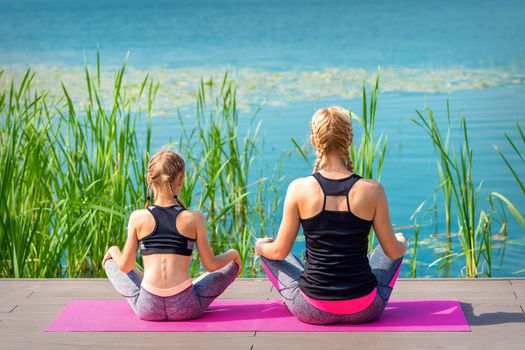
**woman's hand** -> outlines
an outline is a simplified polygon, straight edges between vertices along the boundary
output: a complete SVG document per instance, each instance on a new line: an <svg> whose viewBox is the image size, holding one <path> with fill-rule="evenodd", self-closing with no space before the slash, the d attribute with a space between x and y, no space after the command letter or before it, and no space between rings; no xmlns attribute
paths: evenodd
<svg viewBox="0 0 525 350"><path fill-rule="evenodd" d="M396 239L400 242L405 246L405 249L408 246L408 242L405 237L403 233L399 232L397 233L395 233Z"/></svg>
<svg viewBox="0 0 525 350"><path fill-rule="evenodd" d="M255 249L256 254L260 256L261 254L262 256L262 246L267 243L270 243L274 241L274 239L270 237L267 237L263 238L258 238L256 242Z"/></svg>

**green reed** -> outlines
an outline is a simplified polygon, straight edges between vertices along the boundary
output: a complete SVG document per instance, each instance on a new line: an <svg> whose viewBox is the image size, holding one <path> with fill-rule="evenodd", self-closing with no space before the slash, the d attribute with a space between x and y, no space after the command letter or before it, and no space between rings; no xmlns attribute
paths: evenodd
<svg viewBox="0 0 525 350"><path fill-rule="evenodd" d="M359 142L352 142L350 149L350 156L354 164L354 171L365 178L380 180L381 172L383 167L387 149L387 136L382 133L376 139L375 134L375 126L377 106L377 102L379 90L379 73L378 71L370 87L370 97L368 101L365 83L363 81L362 92L362 114L359 116L351 112L352 119L357 121L360 126L360 138ZM371 227L368 242L368 251L372 251L375 244L375 236Z"/></svg>
<svg viewBox="0 0 525 350"><path fill-rule="evenodd" d="M100 59L97 55L96 73L85 70L85 88L87 99L80 103L64 83L61 96L54 97L33 88L34 72L28 71L19 81L11 80L0 89L0 162L3 172L0 182L0 242L4 248L0 253L0 277L57 277L102 276L100 262L107 247L114 244L121 246L125 241L127 219L131 211L142 207L145 201L145 175L147 162L151 153L153 105L159 85L147 76L134 91L126 82L126 65L115 73L111 97L101 95ZM255 276L260 272L253 253L253 244L256 237L276 232L278 220L275 215L282 200L280 196L285 179L282 173L283 158L275 170L258 166L257 160L264 150L259 134L260 125L259 110L247 115L238 110L235 83L227 74L219 80L201 81L196 94L196 107L185 115L180 110L174 113L179 122L175 146L185 157L187 165L186 181L181 198L189 207L204 211L212 245L217 254L233 246L239 251L245 264L244 276ZM502 218L499 234L506 236L506 217L501 209L498 216L492 198L500 198L519 221L519 213L503 195L494 192L490 198L491 210L480 210L479 199L472 178L473 152L469 144L467 123L463 118L460 123L460 144L453 142L451 135L450 109L447 103L448 129L443 136L430 109L413 121L427 132L438 155L439 191L443 192L447 242L441 257L429 266L440 263L440 268L449 268L453 258L465 256L466 276L490 275L493 262L491 232L497 219ZM375 127L379 81L377 74L368 93L363 84L361 117L352 112L357 137L350 150L356 172L367 178L380 179L387 148L387 138L385 134L376 135ZM419 217L415 222L410 272L414 278L419 272L417 258L424 225ZM498 151L522 190L523 184L507 157ZM520 146L504 134L522 162ZM460 233L451 235L451 222L456 216ZM308 162L308 153L292 140L300 155ZM203 270L196 258L192 266L192 275ZM461 250L454 253L452 241L459 236ZM239 122L249 125L247 131L239 132ZM434 193L434 207L430 212L437 216L437 205ZM521 127L517 124L523 145L525 141ZM375 244L371 235L369 249Z"/></svg>
<svg viewBox="0 0 525 350"><path fill-rule="evenodd" d="M186 158L188 179L187 184L182 193L182 199L189 205L204 212L207 218L210 242L217 253L232 247L237 249L246 265L243 274L254 275L257 267L253 262L253 245L255 237L266 230L273 220L272 214L277 210L277 199L278 190L275 184L266 177L253 173L253 168L256 157L260 152L258 141L260 122L255 123L258 110L250 118L253 126L241 135L238 130L239 112L237 108L236 89L233 81L226 74L221 81L214 81L211 77L207 82L201 81L197 96L197 102L194 119L194 125L190 128L179 113L181 131L177 146ZM199 270L198 258L192 268L195 273Z"/></svg>
<svg viewBox="0 0 525 350"><path fill-rule="evenodd" d="M350 149L350 155L354 165L354 170L363 177L370 179L376 179L379 181L385 158L387 149L387 136L381 133L377 139L375 136L375 125L377 106L377 101L379 90L379 71L375 77L371 85L369 102L367 99L367 95L365 83L363 83L362 90L362 112L361 116L351 113L353 119L359 123L361 136L359 142L352 142Z"/></svg>
<svg viewBox="0 0 525 350"><path fill-rule="evenodd" d="M450 110L447 103L448 123L447 137L444 139L431 109L425 108L426 115L416 110L418 119L410 119L424 130L430 138L438 156L438 169L441 182L439 186L442 190L445 200L445 210L447 214L447 236L450 236L450 229L451 207L450 198L454 199L455 206L459 228L459 236L462 252L452 254L456 256L465 256L466 277L476 277L481 273L480 269L482 264L486 264L485 275L490 276L492 264L491 231L492 211L478 210L479 201L478 196L479 187L475 186L472 177L473 152L469 143L467 122L464 117L460 117L460 149L458 150L451 144L450 137L451 130L450 117ZM447 257L452 256L448 253Z"/></svg>
<svg viewBox="0 0 525 350"><path fill-rule="evenodd" d="M516 123L516 128L520 136L519 142L514 142L507 133L504 133L505 138L521 162L521 166L525 166L525 133L517 120ZM524 216L508 198L499 192L492 192L491 196L499 199L506 204L507 208L517 221L521 227L525 229L525 220ZM525 196L525 186L522 179L518 174L516 169L502 152L498 146L494 146L495 150L501 157L518 186L522 195Z"/></svg>
<svg viewBox="0 0 525 350"><path fill-rule="evenodd" d="M29 70L18 85L14 80L0 94L1 136L0 164L4 170L0 186L1 200L0 241L7 248L0 253L0 275L17 277L102 276L100 262L107 247L114 244L121 246L125 242L127 218L132 210L143 207L146 188L144 178L150 154L153 104L159 85L146 76L134 94L127 88L125 82L126 65L116 72L110 99L101 96L100 59L98 55L94 78L86 65L85 84L87 100L80 106L64 84L61 97L52 99L45 93L40 94L32 89L33 73ZM256 155L261 152L258 147L259 122L242 135L238 132L239 115L234 84L226 74L222 80L201 82L197 95L197 106L189 123L178 113L181 130L177 147L187 160L187 180L181 197L188 205L205 212L211 243L216 252L236 247L247 264L243 274L252 275L257 273L252 250L254 237L274 227L273 216L278 207L279 184L253 172ZM201 271L198 260L191 266L194 273ZM145 121L146 127L138 130L137 121Z"/></svg>
<svg viewBox="0 0 525 350"><path fill-rule="evenodd" d="M8 248L0 253L0 275L18 277L101 276L100 262L108 245L124 242L126 235L126 221L130 211L137 208L138 203L143 203L145 188L136 180L143 178L150 145L151 123L146 129L146 141L140 144L136 132L136 119L143 113L141 106L146 98L147 118L151 117L152 102L158 86L146 76L137 95L131 96L123 86L125 65L115 75L111 100L103 102L100 93L100 73L94 81L86 65L86 89L90 98L78 109L64 84L61 98L53 99L32 89L31 84L35 75L29 70L20 83L10 82L10 89L0 91L0 114L1 118L0 139L0 164L4 170L0 186L1 199L0 241ZM101 63L97 57L97 72Z"/></svg>

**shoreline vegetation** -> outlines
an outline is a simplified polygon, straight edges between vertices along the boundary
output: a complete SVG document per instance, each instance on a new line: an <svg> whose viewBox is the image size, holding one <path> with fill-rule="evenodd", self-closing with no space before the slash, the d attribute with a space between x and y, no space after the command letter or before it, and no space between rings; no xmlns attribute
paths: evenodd
<svg viewBox="0 0 525 350"><path fill-rule="evenodd" d="M145 166L152 151L152 118L156 113L155 103L162 83L145 74L140 78L141 83L130 89L123 82L127 71L126 64L116 71L110 84L102 73L99 55L94 71L85 66L82 82L76 80L74 90L83 90L83 101L73 98L69 86L62 82L60 93L37 88L35 71L29 70L19 79L10 77L0 70L0 160L3 171L0 183L0 256L0 277L104 277L100 263L107 246L124 244L128 214L145 203ZM252 114L250 128L242 133L238 129L240 105L235 78L226 73L221 80L201 79L193 96L195 107L192 118L186 118L177 110L181 131L171 146L182 154L186 161L187 179L180 198L189 206L205 212L211 244L217 253L233 246L239 251L245 265L243 277L261 276L260 266L253 253L253 244L257 237L275 232L279 223L275 215L282 200L279 195L288 179L282 173L283 158L275 169L257 167L257 157L265 148L259 133L261 122L258 108ZM415 210L411 218L413 225L403 228L410 242L406 257L410 277L418 277L418 252L421 247L424 226L435 230L430 235L437 236L437 213L443 210L446 218L446 233L438 239L442 255L428 266L448 277L491 277L498 252L503 259L508 233L508 222L513 216L525 230L523 215L502 193L492 193L487 201L478 197L480 185L472 181L472 164L475 154L469 145L467 121L462 117L459 126L451 125L448 107L448 124L444 133L430 109L415 112L413 120L427 135L436 152L440 185ZM376 108L379 89L379 73L371 79L369 92L362 82L362 115L352 114L354 125L354 142L350 150L357 172L366 178L379 180L388 146L388 134L375 135ZM525 137L520 123L515 123L521 139L515 140L504 134L517 157L525 164ZM515 169L518 165L496 148L524 196L525 188ZM310 164L308 150L293 138L290 145ZM203 270L197 257L191 267L194 276ZM136 126L139 120L145 123L144 131ZM369 248L376 244L372 231ZM460 269L454 269L461 259ZM458 130L459 137L451 137Z"/></svg>

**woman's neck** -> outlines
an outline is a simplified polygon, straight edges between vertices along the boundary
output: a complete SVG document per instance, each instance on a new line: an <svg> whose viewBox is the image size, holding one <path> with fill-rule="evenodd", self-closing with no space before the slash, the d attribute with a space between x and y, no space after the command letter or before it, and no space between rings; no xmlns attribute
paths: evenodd
<svg viewBox="0 0 525 350"><path fill-rule="evenodd" d="M319 170L328 175L348 175L350 172L346 167L341 158L336 156L330 155L325 155L324 162L323 160L322 166Z"/></svg>

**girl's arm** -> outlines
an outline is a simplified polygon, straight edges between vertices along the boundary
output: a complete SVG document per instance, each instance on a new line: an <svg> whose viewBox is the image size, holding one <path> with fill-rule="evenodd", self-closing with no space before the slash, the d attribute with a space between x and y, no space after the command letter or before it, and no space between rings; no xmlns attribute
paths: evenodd
<svg viewBox="0 0 525 350"><path fill-rule="evenodd" d="M202 263L207 272L212 272L218 270L233 261L239 266L239 275L242 269L242 264L239 253L235 249L231 249L224 253L216 256L215 255L209 241L207 236L206 223L203 214L197 211L192 211L194 218L196 234L196 239L197 249L201 258Z"/></svg>
<svg viewBox="0 0 525 350"><path fill-rule="evenodd" d="M139 215L139 211L134 211L130 216L128 224L128 233L126 242L122 253L118 246L111 246L107 251L103 259L102 265L104 266L105 262L109 259L113 259L122 272L128 273L133 269L137 253L138 246L137 225L137 218Z"/></svg>
<svg viewBox="0 0 525 350"><path fill-rule="evenodd" d="M260 238L257 240L255 250L257 254L272 260L284 260L291 250L299 229L300 219L297 201L298 188L297 179L289 184L285 199L282 220L277 236L275 240L267 238Z"/></svg>

